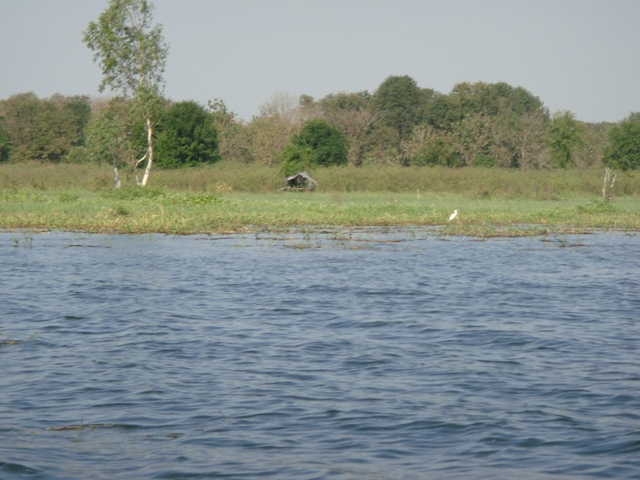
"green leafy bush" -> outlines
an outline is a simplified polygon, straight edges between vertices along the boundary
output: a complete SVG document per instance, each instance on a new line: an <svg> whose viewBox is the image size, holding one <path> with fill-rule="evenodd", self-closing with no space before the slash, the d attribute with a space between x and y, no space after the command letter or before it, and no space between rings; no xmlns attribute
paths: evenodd
<svg viewBox="0 0 640 480"><path fill-rule="evenodd" d="M613 126L610 131L610 146L605 157L605 162L608 166L622 170L627 170L640 168L640 112L634 113L618 124Z"/></svg>
<svg viewBox="0 0 640 480"><path fill-rule="evenodd" d="M288 146L283 153L280 168L281 173L285 176L289 176L308 169L314 165L316 159L313 151L309 148L292 144Z"/></svg>
<svg viewBox="0 0 640 480"><path fill-rule="evenodd" d="M471 166L480 167L491 168L497 166L497 162L494 156L481 154L476 156L471 163Z"/></svg>
<svg viewBox="0 0 640 480"><path fill-rule="evenodd" d="M156 166L167 168L175 168L192 166L205 163L213 163L220 160L218 148L218 133L212 117L202 106L191 100L174 104L163 114L159 125L156 146Z"/></svg>
<svg viewBox="0 0 640 480"><path fill-rule="evenodd" d="M293 144L304 149L308 149L313 155L313 163L322 166L343 165L347 163L348 159L348 150L347 139L341 130L336 126L323 119L316 119L308 122L304 125L301 131L293 140Z"/></svg>
<svg viewBox="0 0 640 480"><path fill-rule="evenodd" d="M121 188L108 190L102 193L104 197L117 200L126 200L149 199L156 199L166 194L164 190L156 187L149 187L141 188L135 184Z"/></svg>

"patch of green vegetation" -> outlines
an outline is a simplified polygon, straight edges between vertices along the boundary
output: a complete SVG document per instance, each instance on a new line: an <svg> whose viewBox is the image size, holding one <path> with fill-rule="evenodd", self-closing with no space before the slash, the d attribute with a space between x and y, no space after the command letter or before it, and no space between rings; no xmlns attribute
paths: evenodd
<svg viewBox="0 0 640 480"><path fill-rule="evenodd" d="M196 193L186 192L184 193L173 193L164 195L161 200L163 204L188 205L208 205L218 203L224 203L228 201L221 197L205 193Z"/></svg>
<svg viewBox="0 0 640 480"><path fill-rule="evenodd" d="M64 203L74 203L78 202L80 198L77 194L72 193L62 192L58 197L59 202Z"/></svg>
<svg viewBox="0 0 640 480"><path fill-rule="evenodd" d="M116 189L112 189L102 192L102 196L106 198L118 200L128 200L151 199L156 199L165 195L166 193L164 190L158 187L148 187L142 188L135 185L131 185Z"/></svg>
<svg viewBox="0 0 640 480"><path fill-rule="evenodd" d="M582 205L578 205L576 208L579 213L594 214L616 213L620 211L618 207L609 202L599 200L597 201L591 201L587 203Z"/></svg>
<svg viewBox="0 0 640 480"><path fill-rule="evenodd" d="M115 213L119 216L127 216L131 214L130 210L125 207L121 205L119 205L114 208Z"/></svg>
<svg viewBox="0 0 640 480"><path fill-rule="evenodd" d="M33 192L28 191L23 189L12 188L5 191L0 191L0 203L45 203L49 202L49 198L45 195L41 193Z"/></svg>
<svg viewBox="0 0 640 480"><path fill-rule="evenodd" d="M75 175L68 165L64 166L64 175L77 179L79 184L71 187L55 176L55 170L33 164L33 171L18 173L12 165L0 165L0 185L5 179L5 171L14 176L9 187L0 189L0 228L58 229L103 232L139 233L158 232L175 234L273 231L281 229L334 228L364 226L441 226L447 235L461 234L479 236L531 234L556 229L572 231L592 228L607 229L640 230L640 197L630 192L640 191L640 181L636 178L626 177L615 188L620 190L609 203L600 200L601 176L598 172L570 170L549 172L478 168L453 169L436 167L378 168L335 167L318 169L310 173L319 183L318 191L311 193L282 193L276 168L230 165L191 168L178 171L157 170L155 178L159 186L113 188L109 186L96 187L100 174L108 178L110 171L96 168L94 177L85 164ZM44 190L35 190L30 175L36 175L45 183ZM460 213L450 224L448 219L455 208ZM51 183L46 185L45 174L52 176Z"/></svg>

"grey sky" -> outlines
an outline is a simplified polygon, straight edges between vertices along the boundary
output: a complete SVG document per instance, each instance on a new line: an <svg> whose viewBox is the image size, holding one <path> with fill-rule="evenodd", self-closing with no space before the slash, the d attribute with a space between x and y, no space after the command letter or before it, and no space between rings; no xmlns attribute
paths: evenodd
<svg viewBox="0 0 640 480"><path fill-rule="evenodd" d="M422 87L448 93L456 83L467 81L503 82L523 87L540 98L551 111L570 110L583 121L619 121L633 111L640 111L640 0L197 0L155 0L154 20L164 25L164 38L170 46L166 75L166 96L174 100L195 100L205 105L209 99L219 98L248 121L274 93L308 94L317 99L334 92L374 91L388 75L410 75ZM0 0L0 99L31 90L39 96L83 94L97 96L102 73L82 41L82 30L106 8L107 0Z"/></svg>

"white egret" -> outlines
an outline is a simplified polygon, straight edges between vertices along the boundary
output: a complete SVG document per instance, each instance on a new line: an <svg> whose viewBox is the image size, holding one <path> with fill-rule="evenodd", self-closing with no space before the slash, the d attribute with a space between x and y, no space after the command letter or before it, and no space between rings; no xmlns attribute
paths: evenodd
<svg viewBox="0 0 640 480"><path fill-rule="evenodd" d="M456 208L452 214L451 214L449 218L449 222L450 222L455 219L458 213L458 211Z"/></svg>

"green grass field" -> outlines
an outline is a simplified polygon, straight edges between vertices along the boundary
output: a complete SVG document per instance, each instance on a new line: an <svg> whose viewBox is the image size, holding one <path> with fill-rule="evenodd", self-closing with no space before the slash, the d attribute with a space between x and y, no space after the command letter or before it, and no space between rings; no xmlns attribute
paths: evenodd
<svg viewBox="0 0 640 480"><path fill-rule="evenodd" d="M131 185L118 191L111 187L111 168L91 165L52 165L34 164L0 165L0 229L81 230L91 232L112 232L135 233L158 232L176 234L246 232L285 229L320 229L361 226L443 226L439 231L448 235L528 235L552 232L578 232L596 229L640 230L640 181L634 176L620 174L610 202L603 202L600 194L603 170L517 171L494 169L403 168L399 167L320 169L311 173L318 182L318 190L310 193L281 192L282 180L277 169L226 164L183 170L157 170L152 173L151 186L143 189ZM449 224L448 217L457 208L459 216Z"/></svg>

